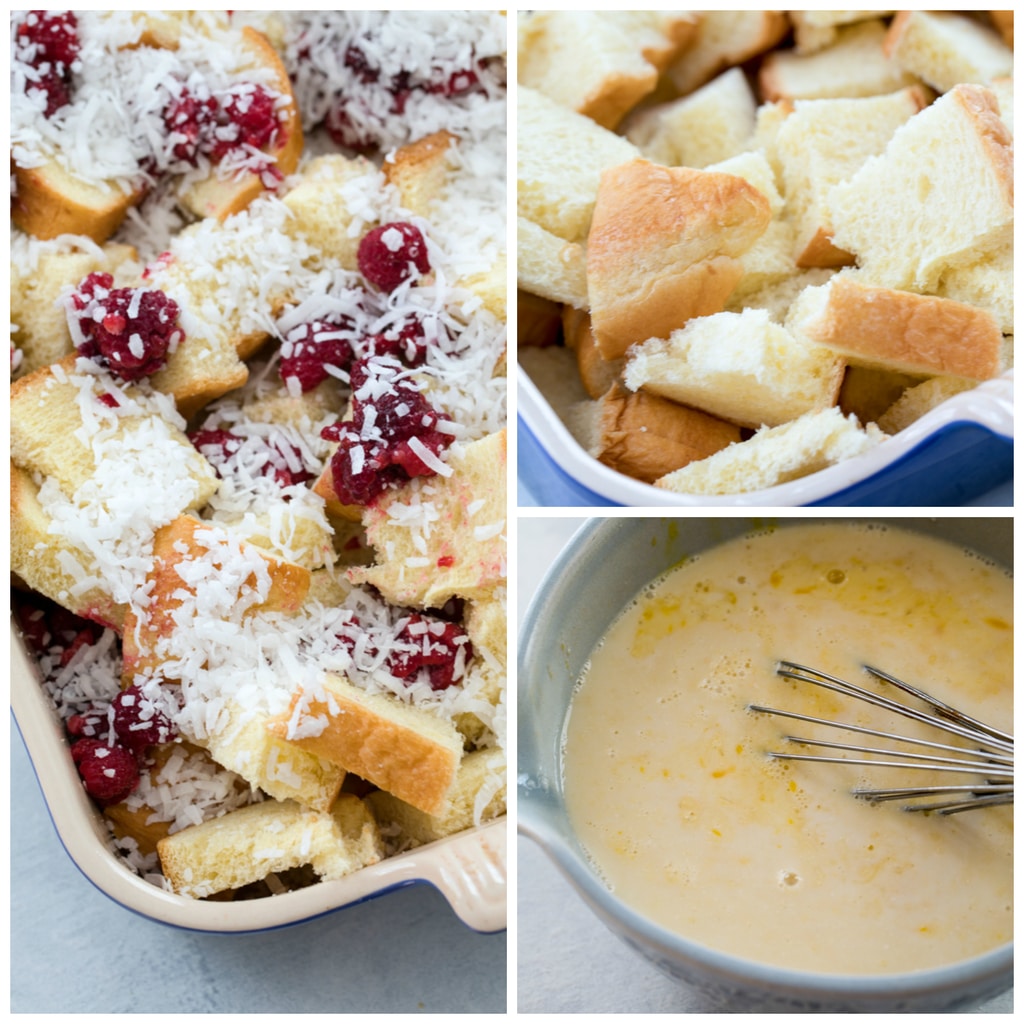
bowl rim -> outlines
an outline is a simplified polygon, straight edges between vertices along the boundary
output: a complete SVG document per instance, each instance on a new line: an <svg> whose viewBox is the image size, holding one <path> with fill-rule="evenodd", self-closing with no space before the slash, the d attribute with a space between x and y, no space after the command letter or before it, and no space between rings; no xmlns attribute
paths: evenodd
<svg viewBox="0 0 1024 1024"><path fill-rule="evenodd" d="M976 426L1011 444L1014 438L1013 391L1013 369L946 400L904 430L857 456L804 477L765 489L738 494L711 496L675 494L631 478L595 460L574 438L522 365L517 364L517 412L534 439L556 466L579 485L606 500L622 506L643 507L803 506L825 500L874 477L944 430L960 423Z"/></svg>
<svg viewBox="0 0 1024 1024"><path fill-rule="evenodd" d="M507 928L507 816L389 858L337 880L322 881L305 888L260 899L230 902L196 900L168 892L134 874L111 848L102 816L82 788L71 759L64 731L39 682L38 671L11 616L11 708L13 721L24 743L48 813L66 853L88 881L115 902L144 918L185 930L216 933L242 933L270 930L306 922L412 884L430 884L442 893L456 915L471 929L485 935Z"/></svg>
<svg viewBox="0 0 1024 1024"><path fill-rule="evenodd" d="M611 930L629 935L640 946L654 947L681 961L738 984L758 984L762 989L780 992L799 992L802 997L871 999L893 998L912 999L940 989L1005 977L1012 986L1013 940L980 954L949 964L910 971L857 975L809 971L776 966L708 947L679 935L642 916L613 894L600 880L572 832L561 796L552 796L550 787L520 759L517 768L517 831L538 844L595 913ZM561 593L568 591L569 568L601 532L620 528L638 517L602 516L588 518L573 534L545 572L527 608L519 628L517 713L520 737L531 720L529 663L540 623L554 620L552 608ZM786 523L807 522L807 517L786 516ZM860 520L878 518L873 516L846 516L837 518ZM985 518L952 515L944 518Z"/></svg>

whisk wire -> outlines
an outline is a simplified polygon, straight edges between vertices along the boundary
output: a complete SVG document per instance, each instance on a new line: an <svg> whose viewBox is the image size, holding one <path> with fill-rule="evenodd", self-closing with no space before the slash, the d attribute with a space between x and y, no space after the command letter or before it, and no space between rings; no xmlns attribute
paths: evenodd
<svg viewBox="0 0 1024 1024"><path fill-rule="evenodd" d="M776 674L796 681L810 683L929 726L974 744L966 747L876 729L755 704L748 705L749 710L938 751L945 754L932 754L788 735L783 740L798 745L873 756L862 758L772 751L768 755L774 759L842 764L862 767L912 769L975 775L980 780L966 785L906 787L887 789L857 788L853 795L876 802L900 799L920 801L904 805L907 811L933 811L946 815L976 808L1013 803L1013 736L972 717L925 692L873 666L863 666L869 674L924 703L931 710L923 711L829 674L793 662L780 661ZM932 798L962 794L959 798L937 801Z"/></svg>

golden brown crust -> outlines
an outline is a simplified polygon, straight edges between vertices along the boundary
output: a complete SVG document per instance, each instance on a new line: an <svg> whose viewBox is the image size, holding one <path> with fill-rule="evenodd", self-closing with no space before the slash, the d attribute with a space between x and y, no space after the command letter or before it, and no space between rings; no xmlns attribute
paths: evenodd
<svg viewBox="0 0 1024 1024"><path fill-rule="evenodd" d="M579 372L584 387L591 398L600 399L622 375L625 359L606 360L599 349L591 327L590 317L584 312L567 307L563 313L563 330L566 346L575 350Z"/></svg>
<svg viewBox="0 0 1024 1024"><path fill-rule="evenodd" d="M53 159L38 167L28 168L18 166L12 161L16 190L11 203L11 217L14 224L27 233L44 240L67 234L88 236L101 245L119 228L130 208L142 198L142 190L126 193L110 184L91 185L73 178Z"/></svg>
<svg viewBox="0 0 1024 1024"><path fill-rule="evenodd" d="M1008 46L1013 47L1014 11L990 11L989 14L994 25L1000 33Z"/></svg>
<svg viewBox="0 0 1024 1024"><path fill-rule="evenodd" d="M771 223L770 205L764 194L737 176L708 171L663 167L640 159L603 172L588 241L587 277L593 329L601 353L608 359L621 357L632 344L654 337L665 337L693 317L721 311L744 271L737 258L750 248Z"/></svg>
<svg viewBox="0 0 1024 1024"><path fill-rule="evenodd" d="M798 255L796 261L797 266L804 269L816 267L833 268L853 265L855 261L854 255L834 245L830 233L825 228L819 227Z"/></svg>
<svg viewBox="0 0 1024 1024"><path fill-rule="evenodd" d="M301 701L305 714L324 717L327 723L320 735L289 738L290 742L324 760L332 762L429 814L439 814L446 806L461 758L462 740L454 726L428 713L383 695L368 694L342 677L329 675L324 679L325 701L296 694L293 707ZM289 739L288 716L269 721L267 730L276 737Z"/></svg>
<svg viewBox="0 0 1024 1024"><path fill-rule="evenodd" d="M185 515L177 518L156 532L153 544L154 564L147 578L150 585L148 606L142 617L136 608L130 606L125 618L123 654L123 677L128 684L137 673L157 668L161 663L155 649L157 639L171 635L175 628L174 614L182 603L181 592L187 588L177 570L178 564L205 555L207 549L196 537L197 532L211 527L194 517ZM253 545L247 545L251 551L258 553L266 562L271 584L265 600L252 607L249 611L268 610L292 613L298 610L308 593L311 572L306 568L274 558ZM254 585L256 581L250 576L249 584Z"/></svg>
<svg viewBox="0 0 1024 1024"><path fill-rule="evenodd" d="M803 330L811 339L862 363L886 367L900 372L954 376L985 381L1001 372L1003 340L998 324L990 314L976 307L946 299L860 284L838 276L828 284L827 302L819 314L803 325Z"/></svg>
<svg viewBox="0 0 1024 1024"><path fill-rule="evenodd" d="M442 130L400 148L395 154L384 161L382 168L386 181L398 189L403 207L421 216L427 217L432 201L443 192L448 165L448 152L459 141L453 133Z"/></svg>
<svg viewBox="0 0 1024 1024"><path fill-rule="evenodd" d="M517 294L517 313L518 317L517 338L518 346L546 347L557 343L561 333L561 306L552 300L518 289Z"/></svg>
<svg viewBox="0 0 1024 1024"><path fill-rule="evenodd" d="M616 383L602 399L598 459L605 465L649 484L691 462L706 458L742 438L739 426L644 391L632 392Z"/></svg>

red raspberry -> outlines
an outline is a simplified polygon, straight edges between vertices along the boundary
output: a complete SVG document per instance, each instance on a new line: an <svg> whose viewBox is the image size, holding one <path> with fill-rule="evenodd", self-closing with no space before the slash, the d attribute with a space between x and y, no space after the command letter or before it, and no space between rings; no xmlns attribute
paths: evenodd
<svg viewBox="0 0 1024 1024"><path fill-rule="evenodd" d="M345 53L343 62L345 66L354 71L360 82L369 84L377 81L380 75L380 71L371 65L365 53L359 48L354 45L349 45Z"/></svg>
<svg viewBox="0 0 1024 1024"><path fill-rule="evenodd" d="M392 356L411 369L420 366L426 361L428 348L423 322L418 316L412 315L396 325L389 327L379 334L368 336L367 347L370 354L380 356Z"/></svg>
<svg viewBox="0 0 1024 1024"><path fill-rule="evenodd" d="M114 288L111 274L94 272L86 277L72 297L75 318L85 340L78 344L79 353L98 362L124 381L135 381L155 373L164 366L168 355L184 337L178 322L179 309L176 302L158 289Z"/></svg>
<svg viewBox="0 0 1024 1024"><path fill-rule="evenodd" d="M250 454L263 457L258 469L259 475L273 478L281 488L308 482L315 475L305 468L300 452L281 438L270 440L257 436L246 438L229 430L208 428L192 432L188 435L193 444L214 467L219 476L223 475L221 471L231 459L239 453L244 445L248 446Z"/></svg>
<svg viewBox="0 0 1024 1024"><path fill-rule="evenodd" d="M409 617L396 638L397 647L388 658L388 668L392 675L407 681L414 680L422 668L426 669L432 691L444 690L453 685L473 653L466 631L456 624L414 612Z"/></svg>
<svg viewBox="0 0 1024 1024"><path fill-rule="evenodd" d="M50 117L70 102L71 68L80 51L77 19L73 12L30 11L15 30L15 56L35 69L37 77L27 88L31 91L41 91L46 97L45 117Z"/></svg>
<svg viewBox="0 0 1024 1024"><path fill-rule="evenodd" d="M361 127L356 124L349 111L350 104L342 99L329 110L324 123L329 136L336 145L364 154L374 149L377 141L371 126Z"/></svg>
<svg viewBox="0 0 1024 1024"><path fill-rule="evenodd" d="M282 346L279 370L282 381L293 377L297 380L303 393L313 389L329 377L328 366L348 372L356 355L355 320L346 316L342 316L335 322L320 320L302 324L290 330Z"/></svg>
<svg viewBox="0 0 1024 1024"><path fill-rule="evenodd" d="M108 745L92 739L80 739L71 746L71 755L77 766L87 793L103 805L115 804L126 798L137 786L140 778L138 765L132 752L118 745Z"/></svg>
<svg viewBox="0 0 1024 1024"><path fill-rule="evenodd" d="M281 128L274 98L263 87L249 83L244 83L233 88L221 105L220 127L212 137L212 152L215 160L220 160L230 151L244 147L262 150L273 142ZM234 130L228 131L228 125Z"/></svg>
<svg viewBox="0 0 1024 1024"><path fill-rule="evenodd" d="M433 409L411 381L391 378L394 369L372 359L354 363L351 373L353 391L351 419L326 428L320 434L326 439L340 442L331 460L332 481L336 495L343 504L368 505L388 487L406 482L410 477L431 475L435 472L409 443L414 438L436 457L446 450L453 439L436 428L448 419Z"/></svg>
<svg viewBox="0 0 1024 1024"><path fill-rule="evenodd" d="M373 229L361 240L357 253L357 260L360 271L369 282L385 292L391 292L404 282L415 276L429 273L430 265L425 240L418 228L408 222L393 222Z"/></svg>
<svg viewBox="0 0 1024 1024"><path fill-rule="evenodd" d="M144 695L139 686L131 686L118 694L111 703L113 710L113 727L119 741L137 757L143 756L147 747L168 742L177 734L175 728L162 709Z"/></svg>
<svg viewBox="0 0 1024 1024"><path fill-rule="evenodd" d="M211 96L198 97L187 88L183 88L179 95L172 99L164 111L163 118L168 135L176 139L172 151L174 158L196 166L199 154L209 148L209 140L217 123L217 101Z"/></svg>
<svg viewBox="0 0 1024 1024"><path fill-rule="evenodd" d="M106 736L109 730L109 721L106 709L99 706L91 706L81 713L70 716L65 723L67 731L72 738L77 739L88 738L97 739L102 736Z"/></svg>

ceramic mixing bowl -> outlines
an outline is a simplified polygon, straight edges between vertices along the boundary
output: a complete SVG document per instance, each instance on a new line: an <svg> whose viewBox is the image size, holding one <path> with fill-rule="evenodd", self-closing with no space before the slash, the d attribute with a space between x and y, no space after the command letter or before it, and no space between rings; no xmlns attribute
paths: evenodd
<svg viewBox="0 0 1024 1024"><path fill-rule="evenodd" d="M521 626L518 665L518 825L521 832L537 841L601 920L619 937L667 974L729 1004L729 1009L852 1012L961 1011L992 997L1012 986L1013 951L1011 943L971 959L936 969L874 976L829 975L784 969L750 961L710 949L652 924L614 897L598 877L572 830L564 801L561 756L565 722L573 689L588 655L626 604L642 587L687 556L754 529L819 521L806 518L773 520L738 518L617 518L589 521L576 535L547 574ZM1012 519L902 518L884 521L958 543L1008 566L1012 565Z"/></svg>

